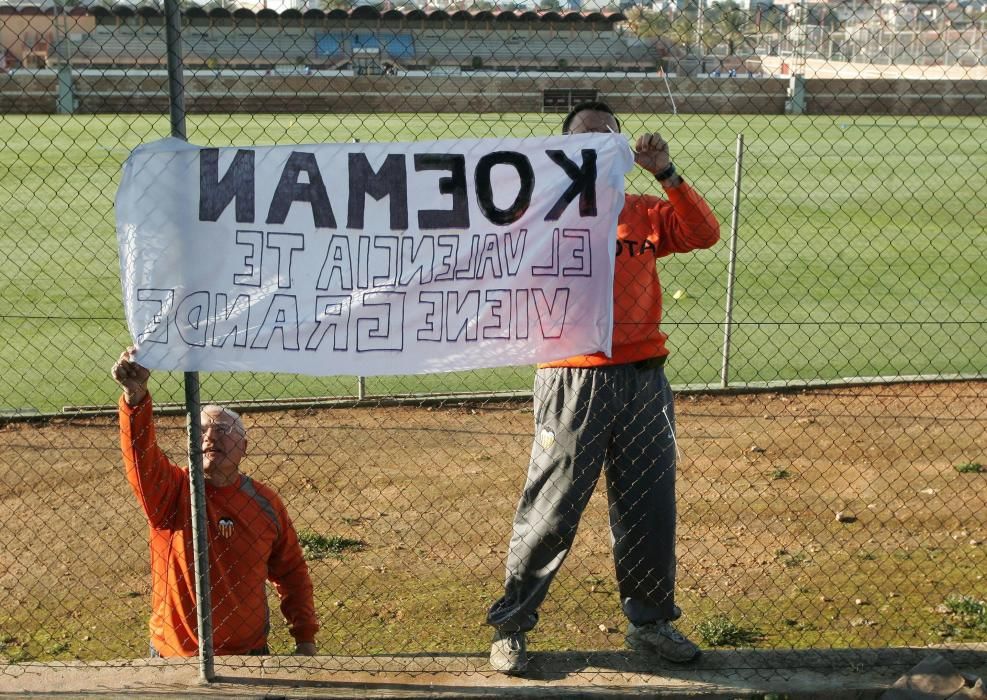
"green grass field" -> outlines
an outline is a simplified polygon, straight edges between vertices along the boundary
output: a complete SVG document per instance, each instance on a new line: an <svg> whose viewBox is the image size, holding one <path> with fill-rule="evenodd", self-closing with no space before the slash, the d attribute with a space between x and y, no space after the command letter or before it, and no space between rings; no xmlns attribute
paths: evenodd
<svg viewBox="0 0 987 700"><path fill-rule="evenodd" d="M671 140L673 158L686 178L708 197L729 235L736 135L743 132L745 144L730 383L832 379L857 376L978 373L987 365L987 157L987 123L978 118L721 116L711 115L625 115L624 132L658 130ZM0 116L0 335L0 413L19 408L55 412L66 406L113 403L117 390L106 374L113 359L129 341L122 317L112 205L121 165L133 147L168 134L168 119L162 116ZM480 115L213 115L189 117L190 141L217 146L328 141L390 141L555 133L559 115L526 114ZM675 358L668 372L674 384L719 383L728 247L725 240L712 250L664 260L661 273L666 293L665 326ZM214 399L354 395L356 379L217 374L203 377L203 395ZM369 394L530 388L531 368L510 368L462 374L368 379ZM158 401L181 399L180 376L174 376L157 390ZM628 185L631 191L653 191L655 186L639 175Z"/></svg>

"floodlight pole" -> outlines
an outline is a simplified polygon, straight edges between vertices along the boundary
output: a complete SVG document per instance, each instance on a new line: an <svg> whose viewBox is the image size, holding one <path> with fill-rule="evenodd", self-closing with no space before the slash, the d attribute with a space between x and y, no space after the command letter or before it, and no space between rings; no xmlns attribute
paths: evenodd
<svg viewBox="0 0 987 700"><path fill-rule="evenodd" d="M190 504L192 512L192 530L196 596L197 629L199 644L199 680L208 683L215 678L208 549L208 527L205 498L205 482L202 463L199 377L197 372L185 372L184 377L190 492ZM186 118L182 56L181 15L177 0L164 0L166 32L170 125L171 136L186 140Z"/></svg>
<svg viewBox="0 0 987 700"><path fill-rule="evenodd" d="M741 183L744 139L743 134L739 132L737 139L731 228L729 246L728 278L727 276L723 348L722 351L721 388L727 388L729 383L729 365L733 319L733 309L740 208Z"/></svg>

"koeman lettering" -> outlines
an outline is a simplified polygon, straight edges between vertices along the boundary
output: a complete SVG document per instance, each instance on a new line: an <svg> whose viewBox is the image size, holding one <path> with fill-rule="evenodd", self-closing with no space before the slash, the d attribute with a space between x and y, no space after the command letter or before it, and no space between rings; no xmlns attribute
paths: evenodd
<svg viewBox="0 0 987 700"><path fill-rule="evenodd" d="M491 224L504 227L518 221L528 209L537 188L535 172L527 155L512 151L494 151L479 158L473 172L472 191L480 211ZM347 181L346 226L352 230L363 230L367 195L377 200L389 197L390 231L407 230L409 221L409 187L421 188L423 182L409 182L407 159L404 153L388 154L376 171L363 152L347 153ZM232 203L236 223L255 223L257 200L254 151L248 149L237 149L224 173L220 176L220 151L215 148L203 148L199 154L199 221L216 223ZM265 223L269 225L284 224L293 205L300 203L310 207L315 228L338 228L327 184L315 153L293 150L287 158L270 198ZM414 173L433 171L449 173L438 178L438 192L451 198L450 209L423 209L416 212L420 230L464 230L470 228L466 158L461 154L418 153L411 155ZM557 221L572 202L578 200L578 217L596 217L597 152L593 149L581 149L579 164L559 149L544 153L571 181L544 217L546 221ZM518 189L513 201L507 207L499 207L494 201L492 173L496 166L512 168L517 175Z"/></svg>

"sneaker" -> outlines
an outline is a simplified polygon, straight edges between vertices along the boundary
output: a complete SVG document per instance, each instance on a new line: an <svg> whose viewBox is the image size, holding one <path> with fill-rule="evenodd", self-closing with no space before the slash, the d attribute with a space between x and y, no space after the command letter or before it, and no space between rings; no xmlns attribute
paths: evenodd
<svg viewBox="0 0 987 700"><path fill-rule="evenodd" d="M520 674L527 668L528 662L526 647L526 638L524 632L502 632L498 630L494 634L490 655L490 664L493 669L508 674Z"/></svg>
<svg viewBox="0 0 987 700"><path fill-rule="evenodd" d="M658 622L639 626L629 623L625 639L627 647L633 650L650 652L655 653L664 659L676 663L687 663L697 659L701 652L697 645L684 636L668 621Z"/></svg>

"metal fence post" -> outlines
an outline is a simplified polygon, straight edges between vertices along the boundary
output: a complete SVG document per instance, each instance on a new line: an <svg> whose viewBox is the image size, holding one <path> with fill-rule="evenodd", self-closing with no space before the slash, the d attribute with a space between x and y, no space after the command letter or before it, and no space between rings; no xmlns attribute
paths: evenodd
<svg viewBox="0 0 987 700"><path fill-rule="evenodd" d="M74 93L71 63L71 44L66 13L65 0L55 0L55 16L52 27L55 37L55 54L58 58L57 75L56 110L58 114L73 114L77 107Z"/></svg>
<svg viewBox="0 0 987 700"><path fill-rule="evenodd" d="M737 139L731 226L726 292L723 351L722 352L721 387L727 388L729 381L729 364L731 344L733 304L733 298L736 270L737 241L738 237L741 184L743 157L743 133L738 133Z"/></svg>
<svg viewBox="0 0 987 700"><path fill-rule="evenodd" d="M358 400L362 400L366 398L366 377L362 376L357 376L357 396ZM360 138L354 138L350 141L353 143L360 143Z"/></svg>
<svg viewBox="0 0 987 700"><path fill-rule="evenodd" d="M171 136L186 140L184 89L181 28L181 15L177 0L165 0L164 6L165 10L168 79L169 87L169 103Z"/></svg>
<svg viewBox="0 0 987 700"><path fill-rule="evenodd" d="M214 678L214 662L208 548L204 474L202 466L199 379L198 372L186 372L184 376L191 508L194 563L196 573L197 627L199 643L199 679L207 683ZM173 137L186 139L186 134L181 29L181 15L177 0L165 0L167 58L169 93L170 130Z"/></svg>
<svg viewBox="0 0 987 700"><path fill-rule="evenodd" d="M214 678L214 662L208 548L204 474L202 464L199 382L198 372L186 372L184 376L188 443L190 494L192 513L193 550L196 576L197 624L199 643L199 678L206 683Z"/></svg>

